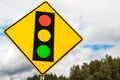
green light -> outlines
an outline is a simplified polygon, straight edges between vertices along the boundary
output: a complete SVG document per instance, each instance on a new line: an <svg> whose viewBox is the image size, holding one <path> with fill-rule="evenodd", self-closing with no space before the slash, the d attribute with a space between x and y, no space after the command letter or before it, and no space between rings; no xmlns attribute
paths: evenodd
<svg viewBox="0 0 120 80"><path fill-rule="evenodd" d="M37 49L37 53L39 57L43 58L47 58L50 54L50 48L48 46L44 45L40 45Z"/></svg>

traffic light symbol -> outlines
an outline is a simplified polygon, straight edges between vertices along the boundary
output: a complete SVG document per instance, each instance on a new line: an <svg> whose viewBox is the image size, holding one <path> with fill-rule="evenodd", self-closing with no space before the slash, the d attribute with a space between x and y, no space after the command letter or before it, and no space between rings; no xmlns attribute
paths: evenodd
<svg viewBox="0 0 120 80"><path fill-rule="evenodd" d="M54 13L40 12L36 11L35 25L34 40L33 56L33 60L42 61L48 61L53 62L54 58Z"/></svg>

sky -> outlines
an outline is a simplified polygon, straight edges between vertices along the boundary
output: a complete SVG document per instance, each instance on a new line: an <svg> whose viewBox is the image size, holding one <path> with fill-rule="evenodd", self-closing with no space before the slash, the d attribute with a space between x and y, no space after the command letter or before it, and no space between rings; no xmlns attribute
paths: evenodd
<svg viewBox="0 0 120 80"><path fill-rule="evenodd" d="M57 74L58 76L62 74L66 76L69 76L69 71L72 66L77 64L82 65L83 62L89 63L92 60L98 59L99 60L104 59L106 54L110 55L115 58L120 56L120 8L120 0L47 0L54 8L71 26L83 37L83 41L79 44L66 56L56 65L51 69L47 72L50 73ZM7 37L4 33L4 30L21 18L25 15L44 1L45 0L0 0L0 80L24 80L25 78L29 76L33 76L35 74L39 74L37 70L32 67L31 65L21 53L15 46Z"/></svg>

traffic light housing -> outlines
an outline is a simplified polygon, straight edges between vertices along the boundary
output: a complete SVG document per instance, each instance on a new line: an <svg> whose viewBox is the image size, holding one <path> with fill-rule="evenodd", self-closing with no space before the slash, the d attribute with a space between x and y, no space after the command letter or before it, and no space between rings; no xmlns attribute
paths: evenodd
<svg viewBox="0 0 120 80"><path fill-rule="evenodd" d="M34 39L33 55L33 60L40 61L48 61L53 62L54 60L54 15L55 17L54 13L42 12L40 12L36 11L35 24Z"/></svg>

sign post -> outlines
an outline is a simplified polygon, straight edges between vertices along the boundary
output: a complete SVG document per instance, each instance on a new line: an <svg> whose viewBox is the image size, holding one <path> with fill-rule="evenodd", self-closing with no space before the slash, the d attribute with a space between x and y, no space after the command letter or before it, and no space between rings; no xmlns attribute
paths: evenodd
<svg viewBox="0 0 120 80"><path fill-rule="evenodd" d="M65 56L69 52L78 44L82 41L82 37L67 23L49 3L45 1L23 17L8 28L5 31L5 33L9 38L16 46L22 53L29 62L43 75L49 70ZM44 76L42 76L42 80L44 80Z"/></svg>
<svg viewBox="0 0 120 80"><path fill-rule="evenodd" d="M40 80L44 80L45 76L44 78L44 75L41 75L40 78Z"/></svg>

